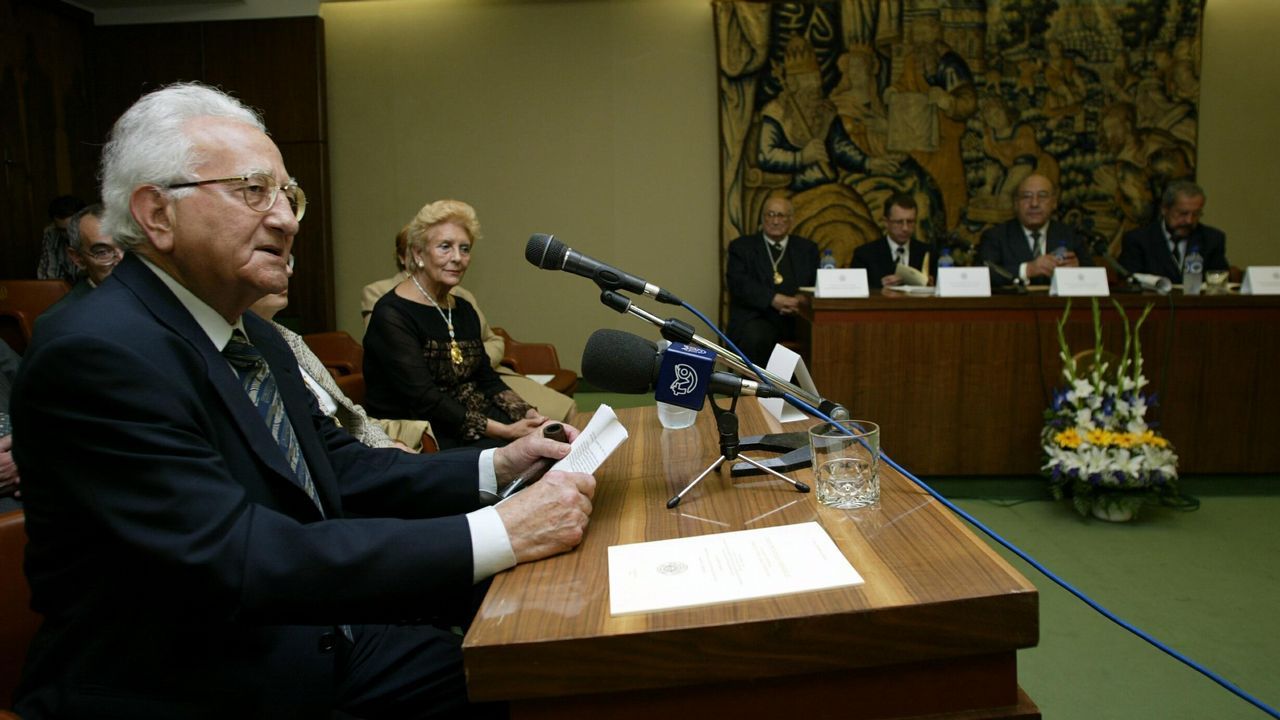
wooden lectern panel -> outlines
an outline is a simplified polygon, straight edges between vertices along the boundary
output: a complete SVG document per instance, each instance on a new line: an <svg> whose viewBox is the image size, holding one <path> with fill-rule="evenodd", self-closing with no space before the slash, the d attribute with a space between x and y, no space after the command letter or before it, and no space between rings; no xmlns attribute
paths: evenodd
<svg viewBox="0 0 1280 720"><path fill-rule="evenodd" d="M631 436L597 472L598 488L585 542L573 552L515 568L497 576L463 644L469 691L474 700L543 699L512 708L586 708L598 700L664 697L684 708L728 694L754 705L803 684L840 688L895 678L909 715L1018 705L1015 651L1038 642L1037 590L933 498L882 463L880 505L846 512L819 505L813 493L799 494L788 484L760 476L732 479L727 468L701 482L676 509L666 509L666 501L720 455L712 414L704 410L693 429L664 432L652 407L617 412ZM695 608L617 617L609 614L607 551L608 546L813 521L820 523L867 582L861 586ZM743 436L784 430L751 399L738 406ZM812 485L812 473L806 467L792 476Z"/></svg>

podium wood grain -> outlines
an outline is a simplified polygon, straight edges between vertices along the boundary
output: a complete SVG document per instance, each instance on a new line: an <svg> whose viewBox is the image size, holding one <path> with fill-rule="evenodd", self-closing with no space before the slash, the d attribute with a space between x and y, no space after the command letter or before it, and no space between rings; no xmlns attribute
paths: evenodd
<svg viewBox="0 0 1280 720"><path fill-rule="evenodd" d="M650 716L659 711L686 713L700 705L720 713L733 706L753 717L771 706L788 713L803 708L837 717L897 717L979 710L977 717L1039 717L1017 687L1015 650L1037 644L1037 591L936 501L887 466L881 466L882 498L880 506L848 511L830 509L779 481L754 477L731 479L727 469L706 479L673 511L664 507L667 500L720 454L712 414L704 410L693 429L663 432L652 407L618 411L631 436L597 472L598 486L591 523L583 544L573 552L515 568L496 577L463 645L469 692L474 700L512 699L515 717L562 717L606 712L602 717ZM607 549L611 545L699 535L810 521L819 521L867 582L857 587L615 618L609 612ZM750 399L739 406L743 436L783 429ZM793 475L809 483L812 473L806 468Z"/></svg>

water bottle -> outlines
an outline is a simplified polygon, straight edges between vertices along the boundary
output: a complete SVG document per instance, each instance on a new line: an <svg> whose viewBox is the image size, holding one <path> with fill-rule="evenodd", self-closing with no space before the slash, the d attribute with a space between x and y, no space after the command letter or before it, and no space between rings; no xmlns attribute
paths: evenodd
<svg viewBox="0 0 1280 720"><path fill-rule="evenodd" d="M1061 243L1054 249L1053 254L1058 263L1065 262L1068 251L1065 243Z"/></svg>
<svg viewBox="0 0 1280 720"><path fill-rule="evenodd" d="M833 253L831 249L826 249L823 253L819 264L820 269L832 269L836 268L836 264Z"/></svg>
<svg viewBox="0 0 1280 720"><path fill-rule="evenodd" d="M937 264L938 269L955 267L955 261L951 256L949 248L942 248Z"/></svg>
<svg viewBox="0 0 1280 720"><path fill-rule="evenodd" d="M1191 246L1184 259L1183 278L1183 291L1185 295L1200 295L1202 286L1204 261L1197 246Z"/></svg>

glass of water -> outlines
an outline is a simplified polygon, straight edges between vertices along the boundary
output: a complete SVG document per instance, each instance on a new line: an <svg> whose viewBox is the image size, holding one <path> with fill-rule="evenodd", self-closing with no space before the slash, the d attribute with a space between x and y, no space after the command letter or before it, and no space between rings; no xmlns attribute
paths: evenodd
<svg viewBox="0 0 1280 720"><path fill-rule="evenodd" d="M880 452L880 428L876 423L857 420L836 423L821 423L810 428L809 437L818 500L828 506L845 509L858 508L878 503L880 494L878 471Z"/></svg>

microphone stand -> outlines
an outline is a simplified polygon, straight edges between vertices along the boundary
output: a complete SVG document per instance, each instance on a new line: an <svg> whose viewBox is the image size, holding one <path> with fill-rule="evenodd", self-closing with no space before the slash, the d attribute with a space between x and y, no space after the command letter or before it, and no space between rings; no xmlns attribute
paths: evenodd
<svg viewBox="0 0 1280 720"><path fill-rule="evenodd" d="M678 506L685 495L710 473L716 470L728 460L740 460L793 485L799 493L808 493L810 489L808 485L788 477L772 469L745 455L740 455L741 445L738 432L739 420L735 413L738 397L733 395L728 409L721 408L714 400L714 396L709 395L707 399L715 415L719 436L720 456L690 482L666 503L668 510Z"/></svg>
<svg viewBox="0 0 1280 720"><path fill-rule="evenodd" d="M1027 294L1025 283L1020 277L1015 276L1007 270L991 260L984 260L983 263L992 272L1009 282L1009 284L997 287L992 291L1004 294L1015 294L1022 295Z"/></svg>
<svg viewBox="0 0 1280 720"><path fill-rule="evenodd" d="M732 352L696 334L692 326L676 319L664 320L634 305L628 298L613 290L603 290L600 299L604 305L620 313L630 314L647 322L660 329L662 336L667 340L695 345L716 353L719 358L745 376L750 377L757 374ZM772 383L785 392L792 395L821 410L836 420L849 420L848 411L842 406L824 399L762 368L759 372Z"/></svg>

